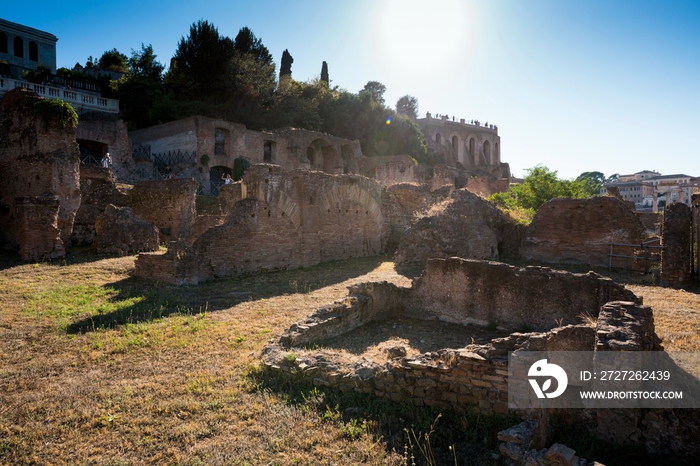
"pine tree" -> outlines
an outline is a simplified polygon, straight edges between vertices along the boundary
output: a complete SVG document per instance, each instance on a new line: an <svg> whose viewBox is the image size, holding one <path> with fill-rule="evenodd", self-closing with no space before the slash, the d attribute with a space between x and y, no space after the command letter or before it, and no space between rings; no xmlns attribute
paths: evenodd
<svg viewBox="0 0 700 466"><path fill-rule="evenodd" d="M329 79L328 66L326 61L323 61L321 73L321 81L323 81L327 84L329 84L330 80Z"/></svg>

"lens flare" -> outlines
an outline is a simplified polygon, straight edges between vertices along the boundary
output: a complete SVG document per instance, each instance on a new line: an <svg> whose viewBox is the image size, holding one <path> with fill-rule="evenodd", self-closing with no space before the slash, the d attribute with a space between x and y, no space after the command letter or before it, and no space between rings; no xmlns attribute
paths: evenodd
<svg viewBox="0 0 700 466"><path fill-rule="evenodd" d="M391 123L391 117L388 117L386 121L386 125L390 125Z"/></svg>

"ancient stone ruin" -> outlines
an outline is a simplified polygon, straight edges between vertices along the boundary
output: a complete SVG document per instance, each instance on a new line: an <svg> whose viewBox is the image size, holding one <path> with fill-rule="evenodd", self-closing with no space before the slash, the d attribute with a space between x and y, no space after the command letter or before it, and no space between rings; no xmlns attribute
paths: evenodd
<svg viewBox="0 0 700 466"><path fill-rule="evenodd" d="M530 226L525 229L519 251L520 256L526 259L550 263L581 263L608 267L610 260L610 243L631 244L641 244L646 238L645 229L638 217L620 200L613 197L596 197L587 199L577 199L561 198L548 201L539 208Z"/></svg>
<svg viewBox="0 0 700 466"><path fill-rule="evenodd" d="M465 189L454 191L451 199L433 207L426 215L419 219L403 234L395 255L395 260L397 264L423 262L430 258L442 258L457 256L465 258L497 260L504 257L517 255L517 249L520 236L520 227L494 205Z"/></svg>
<svg viewBox="0 0 700 466"><path fill-rule="evenodd" d="M75 129L71 123L62 121L60 115L53 115L40 104L41 99L33 92L19 88L5 93L0 104L0 125L3 129L0 133L0 243L3 249L19 249L21 258L27 260L62 257L69 245L75 216L80 204L79 175L79 153L75 138Z"/></svg>
<svg viewBox="0 0 700 466"><path fill-rule="evenodd" d="M381 208L382 187L374 181L358 175L331 175L321 172L301 170L287 171L278 166L260 164L249 167L242 182L236 184L223 196L222 211L227 215L225 223L205 231L190 245L184 244L170 248L166 254L143 254L137 259L135 275L182 284L195 284L199 281L265 270L275 270L313 265L321 262L380 254L387 234Z"/></svg>
<svg viewBox="0 0 700 466"><path fill-rule="evenodd" d="M268 369L296 377L307 378L317 385L367 393L397 401L448 409L467 410L506 415L508 411L508 352L516 351L662 351L660 340L654 331L653 311L630 291L610 280L593 273L577 274L538 267L519 268L499 263L451 258L430 260L422 275L408 289L387 283L366 283L350 286L348 296L318 310L307 318L294 324L283 334L272 340L264 349L263 360ZM614 416L618 424L614 432L638 432L635 441L658 453L669 446L657 441L671 435L688 440L694 431L671 423L674 410L657 410L656 423L641 423L642 410L585 410L575 417L596 437L610 431L601 426L609 416ZM402 340L398 328L426 328L440 322L439 341L446 341L449 332L460 335L464 344L416 354L413 343ZM353 334L359 339L371 339L381 353L365 344L346 351L340 342L353 342ZM473 340L484 335L485 328L503 334L482 343ZM673 452L683 454L682 447L676 441ZM548 434L543 430L539 435L543 442ZM622 412L629 412L627 422Z"/></svg>

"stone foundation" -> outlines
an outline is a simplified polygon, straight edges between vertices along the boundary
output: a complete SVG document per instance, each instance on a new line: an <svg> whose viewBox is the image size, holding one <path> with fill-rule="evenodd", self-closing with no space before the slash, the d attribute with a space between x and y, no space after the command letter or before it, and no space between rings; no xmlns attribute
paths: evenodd
<svg viewBox="0 0 700 466"><path fill-rule="evenodd" d="M57 196L49 196L31 197L17 197L14 204L15 218L15 239L19 248L19 257L25 261L34 261L64 257L66 252L58 226L58 215L60 207L60 203Z"/></svg>
<svg viewBox="0 0 700 466"><path fill-rule="evenodd" d="M662 239L661 244L663 248L661 254L661 283L667 285L689 285L692 281L691 244L693 240L691 231L691 223L692 215L689 207L681 203L675 203L664 207L662 223Z"/></svg>

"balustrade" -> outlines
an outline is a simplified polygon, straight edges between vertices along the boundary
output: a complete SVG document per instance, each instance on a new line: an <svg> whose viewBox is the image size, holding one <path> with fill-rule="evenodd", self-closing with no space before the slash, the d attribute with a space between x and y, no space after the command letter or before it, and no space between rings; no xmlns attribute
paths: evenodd
<svg viewBox="0 0 700 466"><path fill-rule="evenodd" d="M17 88L24 88L32 90L42 97L51 98L57 98L72 104L78 111L83 110L95 110L110 113L118 113L119 109L118 100L104 98L74 90L61 88L43 84L37 84L9 78L0 78L0 96L10 90Z"/></svg>

